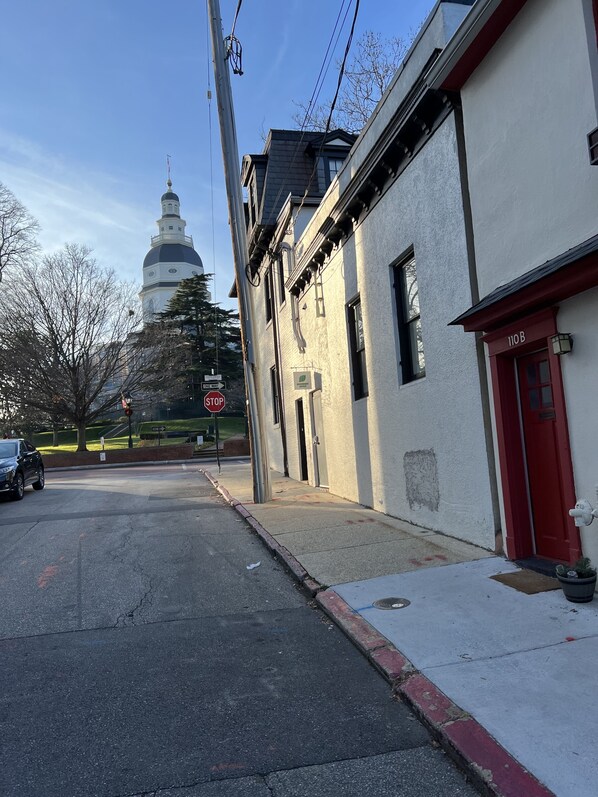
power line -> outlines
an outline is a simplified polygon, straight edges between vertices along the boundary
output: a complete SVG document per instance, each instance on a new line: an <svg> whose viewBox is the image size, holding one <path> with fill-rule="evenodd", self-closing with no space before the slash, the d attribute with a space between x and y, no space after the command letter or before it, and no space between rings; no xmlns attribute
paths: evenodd
<svg viewBox="0 0 598 797"><path fill-rule="evenodd" d="M313 110L316 104L331 63L332 57L337 45L350 8L350 0L342 0L328 43L318 76L300 128L301 135L296 145L288 169L290 173L296 161L305 137L306 129ZM275 198L268 218L265 223L269 224L285 186L281 185ZM260 284L259 274L255 284L250 278L250 283L256 287ZM343 18L339 24L346 2L347 4ZM308 183L308 190L313 178L313 172ZM302 202L306 199L304 195Z"/></svg>
<svg viewBox="0 0 598 797"><path fill-rule="evenodd" d="M217 288L217 282L215 248L215 224L214 201L213 156L213 146L211 100L212 100L211 81L210 46L210 36L208 7L206 1L206 38L207 88L208 120L209 146L210 188L212 250L212 264L214 303L215 356L215 361L216 373L219 373L219 333L220 329L219 324L218 310L216 306L216 301L218 297ZM237 16L241 6L242 0L239 0L237 8Z"/></svg>
<svg viewBox="0 0 598 797"><path fill-rule="evenodd" d="M295 214L296 219L306 200L310 185L317 170L318 162L322 152L326 138L329 132L333 114L339 94L347 60L354 33L356 23L360 4L360 0L355 0L355 6L352 24L345 48L343 59L340 67L336 91L330 109L325 130L315 159L314 166L301 202Z"/></svg>

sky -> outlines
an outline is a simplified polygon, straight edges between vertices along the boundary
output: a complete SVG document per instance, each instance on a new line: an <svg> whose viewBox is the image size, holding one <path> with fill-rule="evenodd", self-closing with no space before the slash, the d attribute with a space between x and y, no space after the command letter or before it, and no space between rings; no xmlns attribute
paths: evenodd
<svg viewBox="0 0 598 797"><path fill-rule="evenodd" d="M160 197L166 187L166 156L170 154L173 188L181 199L181 212L207 273L215 273L212 296L228 308L236 305L227 297L234 275L205 0L123 0L21 0L5 4L2 14L3 41L0 56L3 95L0 109L0 179L41 223L41 247L48 253L70 242L87 244L102 264L114 268L122 279L142 285L142 265L160 214ZM310 100L340 11L348 12L319 98L332 98L338 76L336 61L342 57L356 0L243 0L234 31L243 48L243 76L231 75L240 160L245 153L261 153L268 128L293 128L294 102ZM435 3L431 0L361 0L354 43L367 29L410 40ZM230 33L238 0L220 0L224 34ZM208 101L208 86L214 98Z"/></svg>

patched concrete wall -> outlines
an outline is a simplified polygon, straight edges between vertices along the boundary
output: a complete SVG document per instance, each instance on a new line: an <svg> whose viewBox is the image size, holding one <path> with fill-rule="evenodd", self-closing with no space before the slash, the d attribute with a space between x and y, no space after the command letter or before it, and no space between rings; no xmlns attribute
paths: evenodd
<svg viewBox="0 0 598 797"><path fill-rule="evenodd" d="M598 168L589 166L587 134L598 125L582 3L578 0L529 0L465 85L462 94L479 285L482 296L596 234L596 210L598 206Z"/></svg>
<svg viewBox="0 0 598 797"><path fill-rule="evenodd" d="M438 511L440 500L438 473L435 454L433 450L411 451L404 453L403 464L405 476L407 500L411 509L424 507L432 511Z"/></svg>

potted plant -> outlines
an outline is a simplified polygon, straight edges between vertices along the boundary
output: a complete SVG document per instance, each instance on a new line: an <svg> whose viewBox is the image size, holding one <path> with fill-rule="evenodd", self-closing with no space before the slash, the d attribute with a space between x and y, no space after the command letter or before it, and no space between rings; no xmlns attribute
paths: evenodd
<svg viewBox="0 0 598 797"><path fill-rule="evenodd" d="M566 599L572 602L579 603L592 601L596 585L597 575L597 570L592 565L588 557L582 557L575 562L569 565L560 564L556 566L556 575L561 585Z"/></svg>

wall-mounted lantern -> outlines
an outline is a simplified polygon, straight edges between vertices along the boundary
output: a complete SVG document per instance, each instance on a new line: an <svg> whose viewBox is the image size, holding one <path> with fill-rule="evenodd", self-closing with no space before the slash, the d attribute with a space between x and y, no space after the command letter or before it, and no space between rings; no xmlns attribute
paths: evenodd
<svg viewBox="0 0 598 797"><path fill-rule="evenodd" d="M558 356L570 353L573 347L573 339L571 334L567 333L557 333L551 337L551 341L553 349L553 353Z"/></svg>

